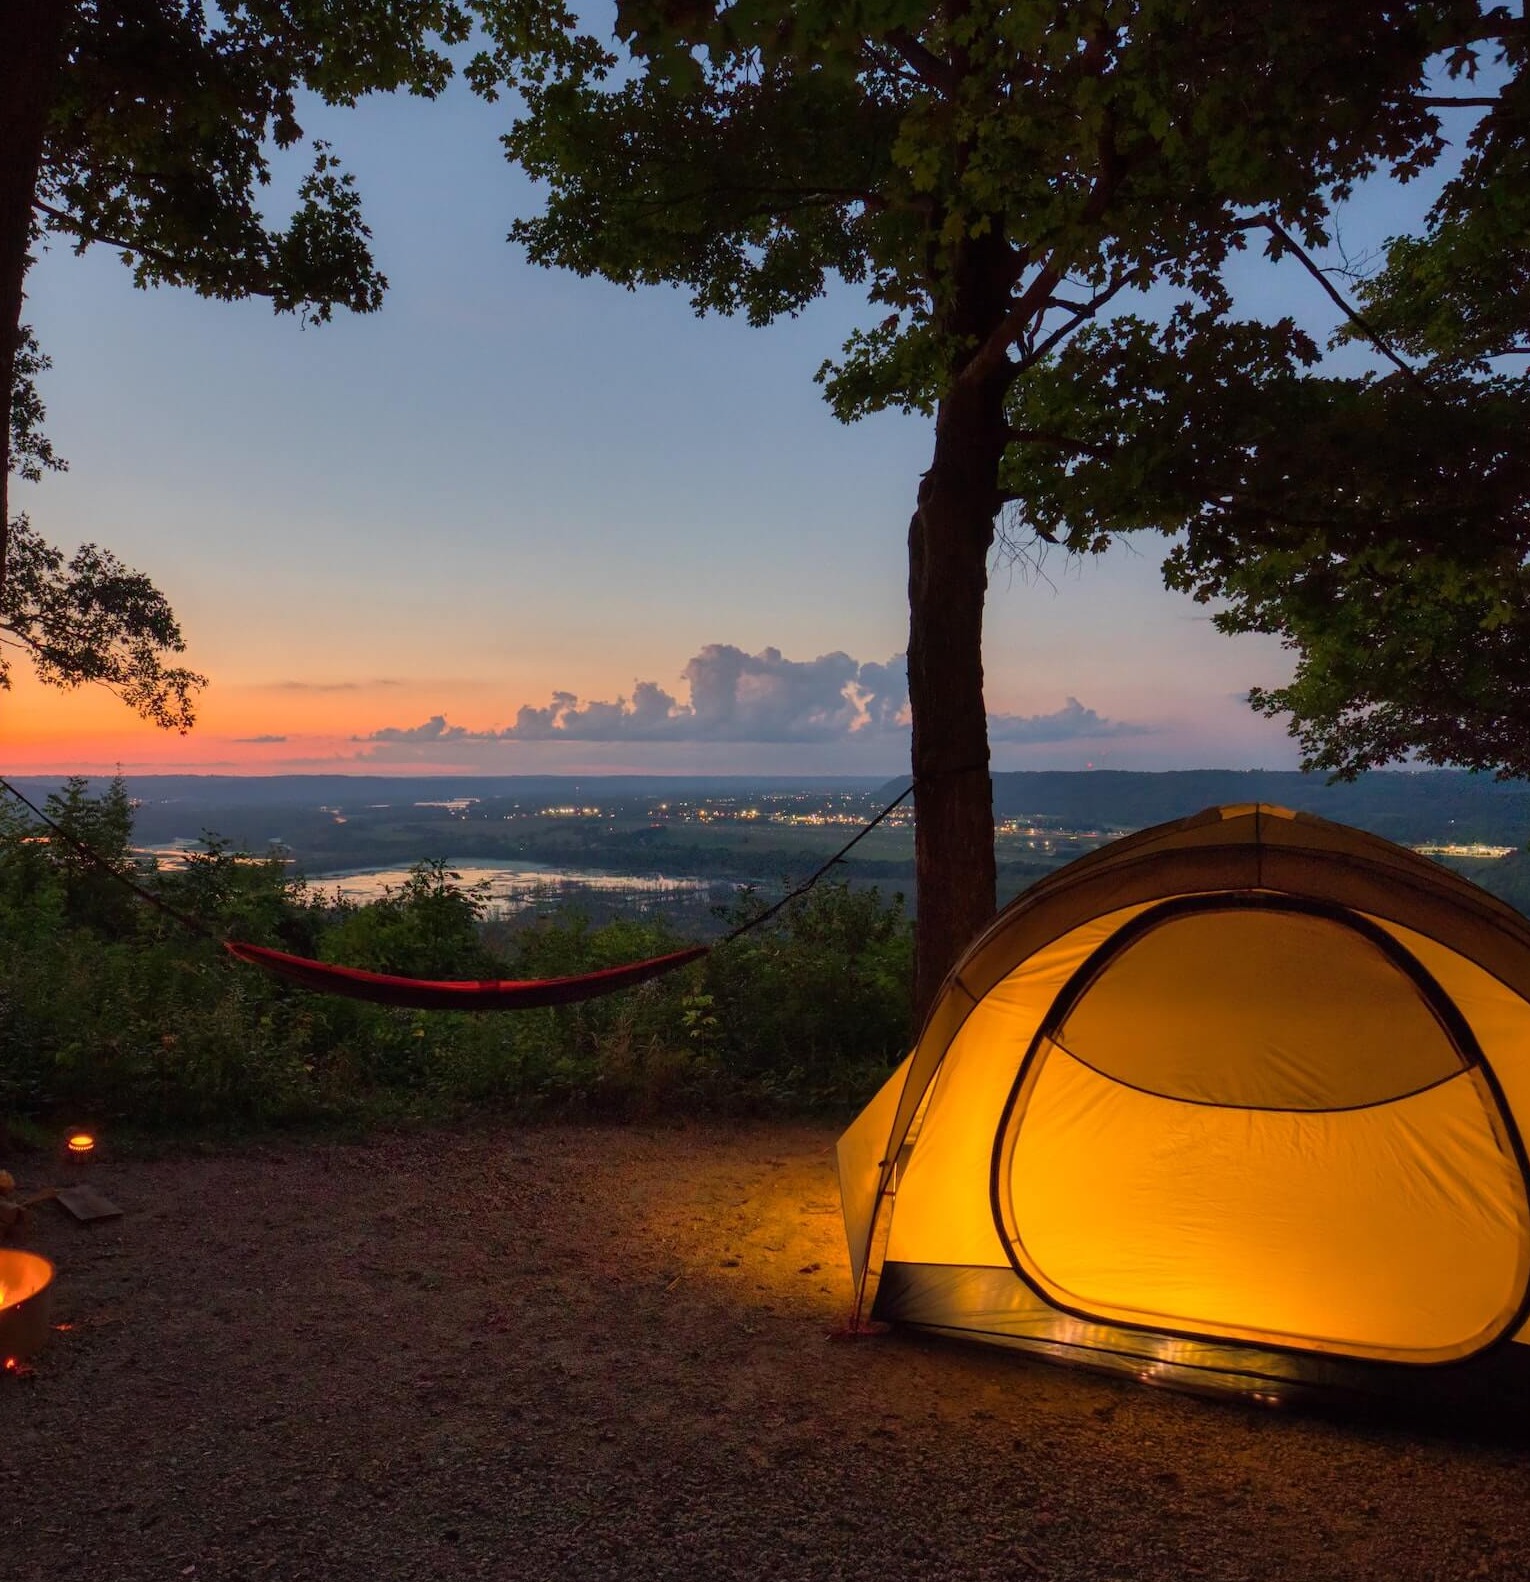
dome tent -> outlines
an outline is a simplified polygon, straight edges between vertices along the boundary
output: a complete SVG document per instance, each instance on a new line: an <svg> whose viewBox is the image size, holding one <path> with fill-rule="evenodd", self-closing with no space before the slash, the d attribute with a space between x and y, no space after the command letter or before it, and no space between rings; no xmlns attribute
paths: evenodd
<svg viewBox="0 0 1530 1582"><path fill-rule="evenodd" d="M1458 876L1392 843L1318 818L1260 804L1217 808L1113 842L1040 883L1002 911L949 975L913 1051L840 1140L836 1159L858 1298L877 1275L872 1317L1007 1344L1167 1382L1275 1396L1315 1387L1456 1401L1501 1393L1506 1375L1530 1377L1530 1167L1520 1133L1530 1129L1530 922Z"/></svg>

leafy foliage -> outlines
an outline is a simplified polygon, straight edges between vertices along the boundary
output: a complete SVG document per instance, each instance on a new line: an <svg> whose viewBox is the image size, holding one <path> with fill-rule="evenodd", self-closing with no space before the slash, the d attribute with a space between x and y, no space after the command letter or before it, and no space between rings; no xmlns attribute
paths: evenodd
<svg viewBox="0 0 1530 1582"><path fill-rule="evenodd" d="M41 539L23 514L10 519L0 552L0 691L11 688L11 660L6 647L22 651L43 683L68 690L90 683L104 684L143 716L164 727L185 731L194 723L196 697L206 682L200 674L170 661L185 650L184 639L167 599L146 576L125 566L114 554L87 543L70 556ZM46 413L34 379L50 366L29 329L22 327L9 415L9 464L15 475L37 482L45 471L66 469L41 428Z"/></svg>
<svg viewBox="0 0 1530 1582"><path fill-rule="evenodd" d="M619 0L615 51L569 27L563 46L525 49L498 62L525 105L506 150L547 188L545 209L512 229L533 259L634 287L663 281L686 289L697 312L741 313L756 325L799 312L836 278L865 289L869 317L818 375L837 414L846 421L890 406L935 417L934 457L921 479L909 532L911 758L918 790L919 1004L928 1004L944 972L992 910L995 897L980 636L989 552L1006 503L1025 527L1093 549L1136 527L1182 528L1208 495L1202 460L1230 471L1234 455L1218 431L1217 386L1187 381L1254 344L1280 382L1314 350L1291 323L1236 325L1227 266L1253 242L1298 264L1328 240L1334 206L1378 170L1404 181L1437 162L1446 145L1429 89L1435 65L1465 72L1518 20L1469 0L1301 0L1275 7L1183 0L979 0L951 7L896 0L804 5L772 0ZM1262 584L1241 591L1217 569L1260 558L1263 544L1234 542L1244 528L1274 529L1248 511L1223 518L1223 543L1194 544L1174 580L1233 597L1231 624L1283 631L1328 686L1332 627L1282 601L1274 559ZM1151 286L1180 303L1171 327L1086 333ZM1202 455L1175 451L1168 406L1196 416ZM1113 356L1172 397L1148 407L1124 377L1108 382ZM1109 468L1096 509L1071 477L1084 458ZM1350 551L1337 539L1320 549L1307 538L1281 554L1314 554L1326 571ZM1365 624L1366 567L1342 573L1356 623ZM1155 500L1129 492L1135 464L1159 490ZM1233 364L1223 377L1258 404L1246 372ZM1289 690L1259 705L1302 710ZM1472 244L1485 262L1493 245L1485 229ZM1128 451L1149 430L1150 454Z"/></svg>
<svg viewBox="0 0 1530 1582"><path fill-rule="evenodd" d="M848 1103L857 1096L857 1083L847 1083L838 1058L844 1050L896 1051L904 1040L910 1019L911 943L900 896L887 903L876 889L857 890L831 883L812 890L788 908L785 925L744 935L707 965L705 1022L693 1016L692 1037L715 1048L733 1074L743 1074L787 1095L805 1091L822 1102ZM744 894L727 920L734 925L756 916L765 904L754 894Z"/></svg>
<svg viewBox="0 0 1530 1582"><path fill-rule="evenodd" d="M25 653L42 682L68 691L90 682L105 685L143 716L166 728L187 731L194 721L196 697L206 679L190 669L166 661L185 651L185 642L167 599L144 574L131 570L109 551L87 543L69 557L34 533L26 516L12 519L7 571L0 608L0 631ZM10 687L10 657L0 647L0 690Z"/></svg>
<svg viewBox="0 0 1530 1582"><path fill-rule="evenodd" d="M1322 238L1330 203L1383 162L1406 176L1441 150L1437 120L1417 101L1425 61L1440 40L1477 19L1474 4L1306 3L1268 11L1176 0L1068 5L985 3L952 9L907 3L807 6L753 0L693 5L624 0L616 17L625 59L589 39L500 62L526 104L506 149L549 189L546 212L513 228L534 259L633 285L663 281L686 285L698 311L744 312L755 324L800 311L835 276L865 287L886 315L860 330L822 376L842 418L890 405L929 411L970 358L1011 353L1017 378L1056 331L1077 328L1121 291L1161 277L1225 306L1220 264L1245 245L1251 212L1267 213L1313 242ZM975 322L967 323L975 247L988 238L1004 261Z"/></svg>
<svg viewBox="0 0 1530 1582"><path fill-rule="evenodd" d="M72 925L107 931L122 929L131 920L132 894L112 878L113 873L131 875L136 867L131 850L133 808L120 777L114 779L100 797L91 797L87 778L76 776L47 798L44 811L77 847L50 834L45 837L47 860L60 888L63 920ZM84 857L78 847L95 854L96 862Z"/></svg>
<svg viewBox="0 0 1530 1582"><path fill-rule="evenodd" d="M39 482L45 471L67 471L67 463L57 455L41 427L46 412L36 385L36 376L51 367L51 361L40 350L34 333L29 326L20 326L10 410L10 442L9 465L12 472L26 481Z"/></svg>
<svg viewBox="0 0 1530 1582"><path fill-rule="evenodd" d="M434 979L495 977L504 975L480 939L480 926L486 914L487 880L465 890L443 860L418 864L404 885L364 907L342 908L342 921L327 931L324 941L325 958L373 971Z"/></svg>
<svg viewBox="0 0 1530 1582"><path fill-rule="evenodd" d="M1416 369L1341 378L1317 367L1319 349L1293 329L1179 314L1161 326L1127 318L1088 332L1050 360L1013 403L1016 427L1047 438L1024 455L1012 479L1028 528L1086 552L1142 527L1181 536L1165 563L1168 583L1220 608L1213 618L1224 631L1278 634L1297 658L1290 685L1250 693L1256 709L1289 716L1307 766L1350 778L1367 768L1406 759L1530 775L1530 463L1522 440L1530 423L1530 375L1517 360L1530 352L1530 86L1525 77L1530 31L1494 13L1483 21L1500 87L1469 139L1467 157L1434 206L1422 235L1392 240L1383 267L1359 286L1357 311L1334 340L1373 339L1418 361ZM1462 77L1479 64L1477 51L1460 51L1451 64Z"/></svg>
<svg viewBox="0 0 1530 1582"><path fill-rule="evenodd" d="M341 9L311 5L279 6L233 0L213 8L171 0L87 0L73 9L64 69L55 94L37 199L46 225L85 246L96 240L122 248L140 285L176 283L213 297L267 296L278 310L326 320L338 304L362 313L377 308L386 285L372 258L354 181L325 143L313 144L310 173L299 183L296 208L285 225L272 227L265 214L273 151L291 149L303 140L299 101L306 92L332 105L351 105L368 93L401 90L434 98L453 74L449 50L467 40L469 11L452 0L351 0Z"/></svg>
<svg viewBox="0 0 1530 1582"><path fill-rule="evenodd" d="M1497 88L1475 105L1484 112L1466 139L1465 158L1432 207L1422 235L1392 238L1382 268L1361 284L1359 295L1367 322L1400 349L1441 369L1486 372L1503 358L1530 355L1530 99L1530 28L1522 14L1516 24L1496 7L1497 26L1484 25L1495 46L1484 61L1476 51L1458 52L1449 65L1451 81L1463 88Z"/></svg>
<svg viewBox="0 0 1530 1582"><path fill-rule="evenodd" d="M78 252L98 243L118 250L140 287L169 283L226 301L257 296L312 323L327 321L338 305L362 314L379 308L387 283L375 261L355 182L327 141L313 141L289 218L273 218L273 169L279 155L304 143L304 100L348 107L370 93L402 91L434 99L455 74L453 56L471 37L473 8L456 0L348 0L342 5L233 0L43 0L0 13L0 91L6 149L0 164L0 396L14 421L0 436L0 454L20 435L19 470L29 478L51 461L34 412L37 350L20 326L24 281L35 243L51 234L69 238ZM5 583L10 465L0 464L0 593ZM478 0L484 13L500 13L507 37L522 6Z"/></svg>

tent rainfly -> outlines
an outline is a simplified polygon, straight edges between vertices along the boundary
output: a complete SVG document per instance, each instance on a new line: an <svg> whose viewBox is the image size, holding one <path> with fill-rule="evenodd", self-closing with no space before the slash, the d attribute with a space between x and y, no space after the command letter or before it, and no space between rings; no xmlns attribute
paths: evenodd
<svg viewBox="0 0 1530 1582"><path fill-rule="evenodd" d="M858 1300L876 1276L872 1318L995 1342L1177 1385L1277 1399L1318 1389L1465 1404L1530 1380L1530 1169L1521 1135L1530 1125L1530 921L1446 869L1380 838L1282 808L1253 804L1218 808L1121 839L1071 864L1006 907L948 977L913 1051L838 1143L838 1172Z"/></svg>

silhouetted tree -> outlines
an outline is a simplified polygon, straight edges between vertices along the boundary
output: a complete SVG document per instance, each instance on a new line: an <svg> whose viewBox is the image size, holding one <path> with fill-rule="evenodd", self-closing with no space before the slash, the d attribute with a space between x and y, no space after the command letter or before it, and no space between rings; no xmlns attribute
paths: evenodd
<svg viewBox="0 0 1530 1582"><path fill-rule="evenodd" d="M216 298L267 297L277 310L325 320L337 304L364 313L379 306L386 282L374 264L354 182L326 144L317 142L290 221L273 227L261 211L273 152L302 142L298 96L310 92L330 104L349 105L367 93L403 89L429 97L440 92L454 70L446 51L468 39L469 10L453 0L348 0L338 5L277 5L250 0L66 0L19 0L0 9L0 395L10 407L21 340L23 286L32 248L45 232L65 236L80 250L96 242L119 249L139 285L176 284ZM0 431L0 581L4 576L10 433Z"/></svg>
<svg viewBox="0 0 1530 1582"><path fill-rule="evenodd" d="M1017 424L1055 430L1058 447L1029 453L1020 483L1031 529L1085 551L1141 526L1182 535L1165 567L1171 585L1223 606L1213 618L1224 631L1276 633L1297 658L1290 685L1251 693L1256 709L1289 716L1307 767L1350 779L1368 768L1408 759L1530 777L1530 371L1530 25L1497 6L1484 13L1473 44L1450 56L1456 91L1426 103L1474 116L1462 160L1417 233L1392 239L1378 271L1356 281L1336 339L1369 339L1388 359L1376 372L1341 378L1319 368L1316 345L1257 324L1184 314L1162 326L1127 319L1082 335L1032 380L1012 413Z"/></svg>
<svg viewBox="0 0 1530 1582"><path fill-rule="evenodd" d="M819 374L836 414L847 420L889 406L933 415L935 443L909 528L909 672L917 794L918 1006L995 907L993 837L981 642L988 560L1002 507L1026 510L1032 457L1083 456L1070 428L1014 420L1038 378L1057 404L1131 402L1127 389L1059 386L1068 341L1148 285L1175 291L1196 323L1218 324L1232 309L1223 266L1252 240L1276 252L1323 243L1332 204L1380 165L1406 175L1437 159L1443 145L1428 94L1428 63L1484 34L1482 7L1462 0L1294 0L1277 7L1198 0L863 0L788 4L781 0L620 0L614 51L569 26L556 51L519 43L496 63L525 106L507 141L509 154L548 186L545 212L513 228L534 260L627 284L680 283L700 311L740 312L757 325L804 309L834 276L865 288L875 316ZM1281 356L1304 356L1306 340L1287 322L1267 329Z"/></svg>

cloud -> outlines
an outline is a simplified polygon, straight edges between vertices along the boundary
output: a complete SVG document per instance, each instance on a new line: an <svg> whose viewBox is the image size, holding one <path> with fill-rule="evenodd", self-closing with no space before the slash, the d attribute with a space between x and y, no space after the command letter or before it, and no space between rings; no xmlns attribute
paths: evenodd
<svg viewBox="0 0 1530 1582"><path fill-rule="evenodd" d="M287 742L288 738L285 734L261 734L257 735L231 739L237 744L275 744Z"/></svg>
<svg viewBox="0 0 1530 1582"><path fill-rule="evenodd" d="M902 738L910 725L906 658L900 654L883 663L861 662L838 650L806 661L790 660L772 646L752 655L731 644L707 644L681 671L685 700L653 681L636 681L629 697L581 701L574 692L556 690L544 706L521 705L508 727L476 731L450 724L440 713L417 725L386 727L352 739L381 746L414 747L504 742L829 744ZM993 742L1031 744L1142 733L1143 727L1109 721L1071 697L1053 714L1029 716L995 715L989 720Z"/></svg>
<svg viewBox="0 0 1530 1582"><path fill-rule="evenodd" d="M1034 744L1147 734L1149 727L1106 719L1091 708L1087 708L1070 695L1062 708L1052 713L1027 716L1001 714L989 716L989 737L994 744Z"/></svg>
<svg viewBox="0 0 1530 1582"><path fill-rule="evenodd" d="M879 732L896 726L906 706L906 673L901 656L880 664L862 664L840 651L805 661L790 660L773 647L752 655L733 645L711 643L691 659L680 674L689 698L684 702L654 681L638 681L629 696L582 702L573 692L555 691L546 706L521 705L511 726L489 731L469 731L437 715L417 726L384 728L358 739L376 743L425 743L509 741L810 743L835 741L863 731Z"/></svg>
<svg viewBox="0 0 1530 1582"><path fill-rule="evenodd" d="M422 743L470 739L492 739L493 734L469 733L461 726L448 726L443 715L436 715L420 725L406 728L388 727L379 730L365 737L353 739L381 742L415 742Z"/></svg>
<svg viewBox="0 0 1530 1582"><path fill-rule="evenodd" d="M861 665L857 680L860 699L866 717L863 729L878 732L906 727L909 722L909 705L906 655L897 655L883 665L869 663Z"/></svg>
<svg viewBox="0 0 1530 1582"><path fill-rule="evenodd" d="M733 645L709 644L690 660L681 673L690 701L683 702L654 681L637 681L630 697L581 703L573 693L558 691L545 707L522 706L513 724L496 735L507 740L807 742L838 739L853 730L865 716L859 688L863 667L847 654L836 652L807 661L789 660L773 647L752 655Z"/></svg>
<svg viewBox="0 0 1530 1582"><path fill-rule="evenodd" d="M407 684L401 680L386 678L377 679L324 682L297 680L283 680L254 684L257 689L309 693L327 693L346 692L385 688L398 688Z"/></svg>

